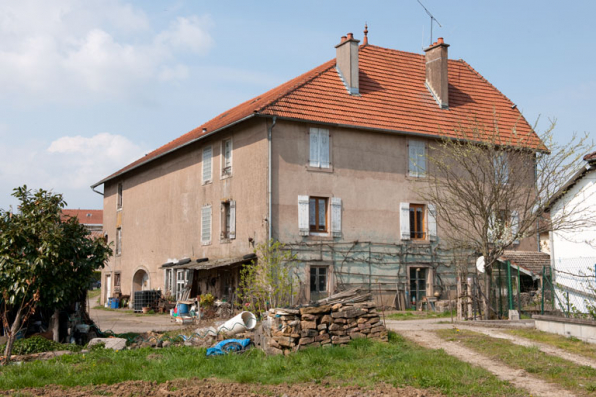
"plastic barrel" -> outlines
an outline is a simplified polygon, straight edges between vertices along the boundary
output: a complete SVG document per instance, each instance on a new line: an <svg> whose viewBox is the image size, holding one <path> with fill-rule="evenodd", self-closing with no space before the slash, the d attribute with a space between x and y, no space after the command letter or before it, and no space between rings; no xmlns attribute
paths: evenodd
<svg viewBox="0 0 596 397"><path fill-rule="evenodd" d="M180 303L178 305L178 315L185 315L189 313L189 306L188 304Z"/></svg>

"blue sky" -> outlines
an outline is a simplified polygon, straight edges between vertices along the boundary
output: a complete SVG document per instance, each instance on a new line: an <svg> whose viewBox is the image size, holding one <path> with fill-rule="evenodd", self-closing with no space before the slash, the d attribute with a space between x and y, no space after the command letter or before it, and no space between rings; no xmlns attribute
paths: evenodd
<svg viewBox="0 0 596 397"><path fill-rule="evenodd" d="M10 196L12 189L22 184L63 193L70 208L102 208L102 198L88 187L137 158L179 136L238 103L262 93L336 56L334 45L349 31L361 40L364 22L368 23L370 44L419 53L429 44L430 19L416 0L400 1L178 1L70 0L58 1L0 0L0 209L15 203ZM540 117L539 129L547 128L549 119L557 118L556 138L563 143L573 134L593 131L592 107L596 98L595 55L591 45L596 2L500 1L496 2L423 0L443 27L433 26L434 38L443 37L449 45L449 58L464 59L514 102L532 125Z"/></svg>

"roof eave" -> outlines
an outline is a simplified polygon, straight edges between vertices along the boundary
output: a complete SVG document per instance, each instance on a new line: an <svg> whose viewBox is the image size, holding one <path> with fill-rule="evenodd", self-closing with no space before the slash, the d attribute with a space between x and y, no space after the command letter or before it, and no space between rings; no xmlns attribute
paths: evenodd
<svg viewBox="0 0 596 397"><path fill-rule="evenodd" d="M90 186L93 190L98 186L132 171L153 161L163 157L185 147L217 133L233 126L249 119L256 116L256 112L247 116L208 133L200 136L183 144L151 158L136 165L120 173L114 174Z"/></svg>

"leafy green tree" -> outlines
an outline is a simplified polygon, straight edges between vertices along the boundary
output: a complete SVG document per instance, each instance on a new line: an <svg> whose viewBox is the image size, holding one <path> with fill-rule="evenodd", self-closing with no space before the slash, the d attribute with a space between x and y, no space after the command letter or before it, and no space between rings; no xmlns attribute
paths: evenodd
<svg viewBox="0 0 596 397"><path fill-rule="evenodd" d="M0 309L5 334L7 338L4 363L9 363L15 337L31 315L39 308L59 309L75 301L87 287L94 271L103 267L112 252L103 239L92 239L88 230L74 218L62 222L60 218L61 211L66 204L62 196L41 189L33 192L23 186L14 189L13 196L19 200L18 212L14 213L0 209L0 290L2 298Z"/></svg>
<svg viewBox="0 0 596 397"><path fill-rule="evenodd" d="M256 249L257 259L252 261L251 265L246 266L241 270L239 288L239 304L244 305L243 308L257 314L263 312L272 307L285 307L291 305L298 289L296 285L297 278L294 273L295 257L289 250L284 249L284 245L277 241L271 240L267 243L259 244Z"/></svg>

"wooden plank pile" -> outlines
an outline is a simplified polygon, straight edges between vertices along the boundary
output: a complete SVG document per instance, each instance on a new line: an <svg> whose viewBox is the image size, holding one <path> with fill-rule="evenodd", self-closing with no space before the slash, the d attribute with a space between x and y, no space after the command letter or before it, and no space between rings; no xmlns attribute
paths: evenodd
<svg viewBox="0 0 596 397"><path fill-rule="evenodd" d="M387 331L377 311L375 302L371 300L370 294L361 294L359 289L342 292L343 296L327 298L312 305L299 308L285 309L269 309L268 318L264 323L264 333L267 337L266 345L262 347L270 354L286 354L309 347L324 347L346 344L356 338L366 338L387 341Z"/></svg>

